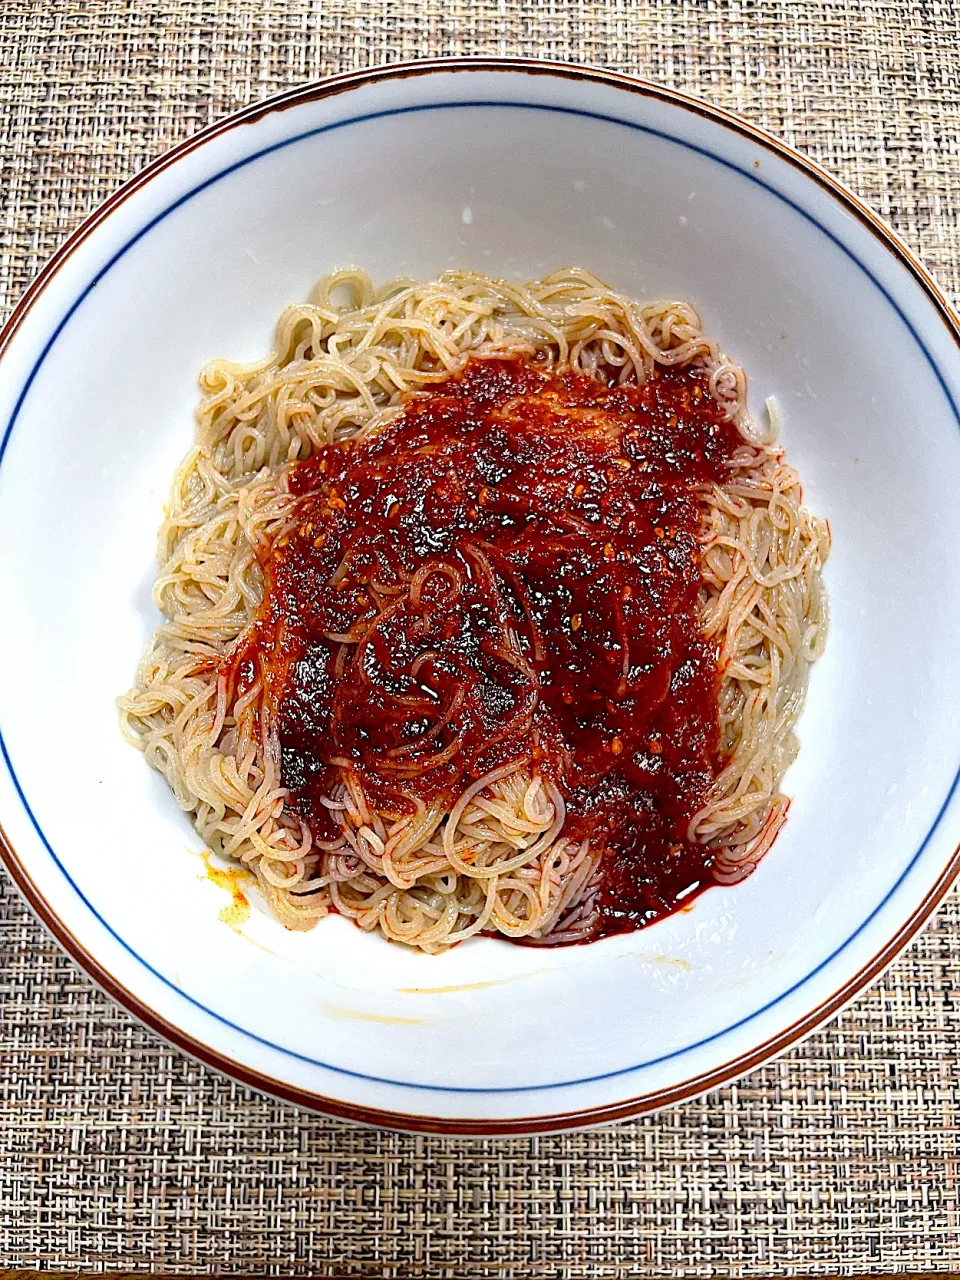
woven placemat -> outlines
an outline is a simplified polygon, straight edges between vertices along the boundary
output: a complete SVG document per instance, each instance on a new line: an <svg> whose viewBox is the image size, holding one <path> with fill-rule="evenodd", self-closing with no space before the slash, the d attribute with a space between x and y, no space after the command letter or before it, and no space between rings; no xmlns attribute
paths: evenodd
<svg viewBox="0 0 960 1280"><path fill-rule="evenodd" d="M116 1008L48 941L5 882L0 890L0 1264L34 1267L453 1277L719 1276L944 1270L960 1262L959 1009L960 897L954 896L893 972L825 1031L742 1083L660 1116L580 1135L505 1141L431 1139L349 1129L252 1094L171 1051ZM330 72L429 54L523 54L609 66L701 94L770 128L836 172L898 228L950 291L960 286L960 25L948 0L862 0L862 4L553 2L513 0L0 0L0 306L7 310L63 236L124 179L173 143L241 105Z"/></svg>

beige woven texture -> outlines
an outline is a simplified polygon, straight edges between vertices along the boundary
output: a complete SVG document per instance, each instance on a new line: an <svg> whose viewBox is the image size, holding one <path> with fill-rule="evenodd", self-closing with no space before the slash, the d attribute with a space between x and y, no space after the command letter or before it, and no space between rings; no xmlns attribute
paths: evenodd
<svg viewBox="0 0 960 1280"><path fill-rule="evenodd" d="M955 897L886 978L824 1032L739 1084L663 1115L581 1135L507 1141L428 1139L350 1129L252 1094L166 1048L101 995L51 944L7 886L0 895L0 1264L32 1266L419 1277L726 1276L950 1268L960 1263L958 1102L960 898ZM896 226L950 290L960 286L960 29L953 5L933 0L863 3L530 3L525 0L357 0L149 0L0 2L0 306L9 307L66 233L125 179L176 141L246 103L334 71L432 54L523 54L608 66L700 94L774 130L839 175Z"/></svg>

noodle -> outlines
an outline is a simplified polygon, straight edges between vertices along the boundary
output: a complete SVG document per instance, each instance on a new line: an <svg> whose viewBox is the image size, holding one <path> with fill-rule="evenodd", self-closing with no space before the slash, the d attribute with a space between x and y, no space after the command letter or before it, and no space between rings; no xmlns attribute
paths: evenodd
<svg viewBox="0 0 960 1280"><path fill-rule="evenodd" d="M207 846L253 871L269 909L289 928L308 929L332 909L392 938L433 952L483 931L543 944L583 941L596 934L603 850L564 835L564 797L526 761L500 766L470 784L452 804L420 804L415 814L376 811L344 759L339 784L325 800L337 836L315 844L308 825L285 802L273 691L258 679L238 697L219 665L251 622L263 595L262 559L293 525L295 500L286 483L287 467L324 445L378 431L399 415L406 400L444 380L473 354L535 354L610 383L641 384L658 365L700 365L709 373L709 388L743 438L722 484L702 488L702 623L720 648L720 725L726 762L687 835L713 852L713 878L728 885L750 873L775 838L789 803L777 788L798 747L793 729L803 704L809 669L826 642L826 600L819 574L830 547L828 526L803 508L798 477L746 412L746 375L705 336L690 304L665 300L639 305L575 267L523 286L457 270L425 283L398 280L377 291L362 271L340 270L320 282L312 302L289 307L278 322L276 354L254 367L214 361L202 372L198 440L176 473L160 540L155 600L165 618L140 665L135 688L119 701L123 731L165 778ZM416 573L409 592L415 606L431 574L433 590L457 594L462 586L454 568L434 563ZM378 759L400 777L413 768L400 748ZM366 643L365 635L330 634L343 662L349 645ZM383 605L377 624L389 614L392 587L369 585ZM485 549L469 549L478 573L492 572ZM514 647L504 660L524 663Z"/></svg>

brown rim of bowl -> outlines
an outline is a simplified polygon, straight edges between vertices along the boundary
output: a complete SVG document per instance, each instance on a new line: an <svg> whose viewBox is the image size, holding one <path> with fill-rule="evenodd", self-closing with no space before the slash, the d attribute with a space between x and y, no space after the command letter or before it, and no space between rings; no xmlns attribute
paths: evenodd
<svg viewBox="0 0 960 1280"><path fill-rule="evenodd" d="M518 1135L561 1131L614 1122L680 1103L733 1081L797 1043L849 1003L892 962L930 918L960 874L960 845L954 852L943 872L907 921L870 962L814 1010L750 1052L681 1084L606 1106L514 1119L450 1118L386 1111L333 1099L292 1086L239 1064L180 1031L118 982L66 928L42 896L0 826L0 857L26 901L53 938L106 994L154 1032L196 1060L266 1094L308 1109L360 1124L410 1131L458 1135ZM496 71L560 77L621 89L688 110L755 142L801 171L866 226L922 287L959 347L960 323L930 273L873 211L825 171L774 136L726 111L686 94L614 72L540 60L479 57L454 57L388 65L334 76L248 106L179 143L121 186L67 238L23 295L0 333L0 358L35 302L68 257L123 201L173 163L220 134L286 108L340 94L363 85L451 71Z"/></svg>

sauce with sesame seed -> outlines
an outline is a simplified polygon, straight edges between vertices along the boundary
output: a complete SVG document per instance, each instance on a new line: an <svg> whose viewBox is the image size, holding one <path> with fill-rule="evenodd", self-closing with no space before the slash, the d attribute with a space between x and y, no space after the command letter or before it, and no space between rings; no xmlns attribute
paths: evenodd
<svg viewBox="0 0 960 1280"><path fill-rule="evenodd" d="M504 763L527 758L560 786L569 809L565 832L604 847L600 935L636 929L683 905L709 881L709 854L684 835L721 766L716 646L703 638L698 611L700 506L695 487L719 478L739 440L696 369L662 369L642 387L608 387L590 376L557 371L525 358L476 358L452 378L409 402L396 420L372 438L326 447L288 470L298 522L264 559L265 595L256 623L225 666L240 690L262 676L275 711L284 786L321 841L334 835L321 797L329 794L337 767L351 766L381 809L399 814L439 796L456 797L468 783Z"/></svg>

